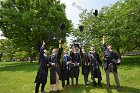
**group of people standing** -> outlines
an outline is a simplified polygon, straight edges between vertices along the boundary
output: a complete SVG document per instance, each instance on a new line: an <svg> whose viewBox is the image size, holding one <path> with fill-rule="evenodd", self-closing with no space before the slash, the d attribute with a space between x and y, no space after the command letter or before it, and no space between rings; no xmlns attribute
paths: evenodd
<svg viewBox="0 0 140 93"><path fill-rule="evenodd" d="M120 90L120 85L117 72L117 64L121 63L120 62L120 59L116 52L113 52L112 49L111 45L106 46L105 41L103 36L103 40L104 58L104 64L102 65L99 54L96 52L95 51L94 47L91 47L89 52L87 53L86 53L84 48L79 47L73 47L69 54L67 50L65 50L63 51L61 40L59 42L59 50L55 49L52 50L52 54L49 56L47 51L44 46L45 46L45 43L43 43L41 49L40 47L39 62L37 74L35 80L36 85L35 89L35 93L38 93L40 85L41 85L41 93L45 93L44 89L47 82L48 70L49 67L50 69L50 93L53 93L54 91L57 93L59 93L59 80L63 81L62 82L62 86L64 89L65 85L65 81L67 81L67 85L70 85L70 80L69 80L71 77L71 85L78 85L78 84L80 69L79 67L82 66L82 73L84 77L84 82L86 87L88 87L89 82L88 80L88 76L91 71L91 78L93 81L93 86L96 87L97 85L101 87L103 85L101 84L102 78L100 68L99 66L104 66L105 71L106 75L107 86L109 89L110 85L110 81L109 74L112 71L117 85L117 90ZM95 81L95 78L99 79L98 80L98 82ZM62 57L62 62L60 62L60 60ZM74 83L75 79L77 81ZM80 52L78 51L80 48Z"/></svg>

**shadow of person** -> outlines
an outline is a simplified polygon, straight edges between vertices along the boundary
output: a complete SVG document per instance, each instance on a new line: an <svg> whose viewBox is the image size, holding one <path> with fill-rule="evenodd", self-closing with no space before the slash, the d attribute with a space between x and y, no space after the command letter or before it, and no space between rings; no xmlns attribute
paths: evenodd
<svg viewBox="0 0 140 93"><path fill-rule="evenodd" d="M117 92L128 93L140 93L140 89L126 86L122 86L120 87L120 91ZM112 90L112 89L116 89L116 85L111 85L110 88L107 88L106 86L107 93L113 93Z"/></svg>
<svg viewBox="0 0 140 93"><path fill-rule="evenodd" d="M113 93L111 89L112 88L107 88L106 84L105 83L101 83L102 86L98 86L97 84L96 89L106 89L107 93ZM93 88L93 85L92 86ZM88 92L87 91L87 93L88 93Z"/></svg>
<svg viewBox="0 0 140 93"><path fill-rule="evenodd" d="M61 92L62 93L91 93L91 91L96 91L97 93L98 89L100 93L100 89L105 89L107 93L113 93L112 89L113 90L116 89L116 85L111 85L109 89L108 87L107 89L106 84L102 83L102 87L96 86L98 87L93 87L92 82L90 82L89 87L87 87L83 84L80 84L76 86L75 84L74 86L70 85L69 87L65 87ZM140 93L140 89L132 87L125 86L121 86L121 90L117 92L126 93Z"/></svg>
<svg viewBox="0 0 140 93"><path fill-rule="evenodd" d="M70 85L69 87L65 87L62 91L62 93L82 93L86 91L86 93L90 93L90 89L92 88L88 87L87 87L83 84L79 84L77 85Z"/></svg>
<svg viewBox="0 0 140 93"><path fill-rule="evenodd" d="M83 84L73 85L75 86L71 85L69 87L65 87L62 91L62 93L91 93L92 92L90 91L95 89L96 91L97 87L99 89L104 89L105 88L105 84L103 84L103 87L98 87L100 86L96 87L93 87L93 83L91 82L90 82L88 87L87 87ZM67 91L68 92L66 92L66 91Z"/></svg>
<svg viewBox="0 0 140 93"><path fill-rule="evenodd" d="M117 92L130 93L140 93L140 87L139 89L137 88L125 86L121 86L120 89L121 87L120 91ZM116 89L116 85L110 85L112 86L108 89L108 93L113 93L109 91L112 89Z"/></svg>

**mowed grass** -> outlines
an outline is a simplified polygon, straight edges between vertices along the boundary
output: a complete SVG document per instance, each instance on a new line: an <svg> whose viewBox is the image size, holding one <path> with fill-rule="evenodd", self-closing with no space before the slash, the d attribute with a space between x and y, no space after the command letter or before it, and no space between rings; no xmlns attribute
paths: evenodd
<svg viewBox="0 0 140 93"><path fill-rule="evenodd" d="M38 63L20 62L0 62L0 93L34 93L35 83L34 85L34 80L36 75ZM119 93L140 93L140 56L126 56L128 57L123 57L121 65L118 68L118 72L121 85L121 92ZM60 80L60 89L62 93L118 93L116 89L116 86L112 72L110 75L111 81L111 88L109 89L106 88L106 82L105 73L103 69L101 69L103 79L102 82L103 87L99 87L95 88L92 86L92 81L90 78L91 76L89 75L89 81L91 82L88 88L84 86L84 80L83 76L80 71L79 84L78 86L66 86L62 91L61 82ZM50 74L48 77L48 81L46 86L45 89L46 92L49 92L50 84Z"/></svg>

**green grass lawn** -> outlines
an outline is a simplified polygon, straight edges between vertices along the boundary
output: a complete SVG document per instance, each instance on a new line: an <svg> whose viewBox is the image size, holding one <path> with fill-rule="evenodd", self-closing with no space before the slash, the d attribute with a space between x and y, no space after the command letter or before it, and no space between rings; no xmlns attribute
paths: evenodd
<svg viewBox="0 0 140 93"><path fill-rule="evenodd" d="M0 62L0 93L34 93L35 83L34 85L34 80L36 75L37 67L37 63L21 62ZM140 93L140 56L130 56L128 57L123 57L121 65L118 68L119 77L121 85L121 93ZM84 86L84 81L83 77L80 72L79 83L79 85L77 86L69 86L65 87L62 91L62 88L60 84L60 86L61 92L64 93L118 93L116 89L115 82L113 76L113 74L110 75L111 79L111 88L109 89L106 88L105 73L103 69L101 69L103 79L102 81L103 87L101 88L99 87L95 88L92 86L92 82L89 75L89 81L90 79L91 83L88 88ZM48 76L48 82L45 88L45 92L49 92L49 86L50 80L49 82L50 76ZM59 83L61 84L61 82Z"/></svg>

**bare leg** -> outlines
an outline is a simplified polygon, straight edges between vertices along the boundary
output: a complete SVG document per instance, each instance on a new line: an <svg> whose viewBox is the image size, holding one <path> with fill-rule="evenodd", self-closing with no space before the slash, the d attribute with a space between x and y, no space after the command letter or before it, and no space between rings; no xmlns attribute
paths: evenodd
<svg viewBox="0 0 140 93"><path fill-rule="evenodd" d="M59 89L59 76L57 72L56 73L56 91L60 90Z"/></svg>

